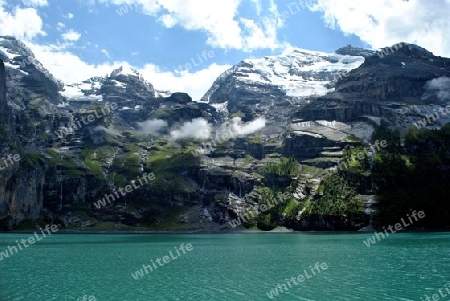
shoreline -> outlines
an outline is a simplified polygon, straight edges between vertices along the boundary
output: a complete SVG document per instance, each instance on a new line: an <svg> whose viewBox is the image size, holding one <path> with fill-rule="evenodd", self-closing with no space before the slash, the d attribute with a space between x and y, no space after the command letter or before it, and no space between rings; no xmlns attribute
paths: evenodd
<svg viewBox="0 0 450 301"><path fill-rule="evenodd" d="M132 234L230 234L234 233L239 234L297 234L365 234L376 233L377 231L320 231L313 230L303 231L296 231L284 228L286 229L275 229L270 231L254 230L247 229L237 230L206 231L202 230L183 231L177 230L144 230L134 231L126 230L122 231L112 230L99 231L77 230L60 230L56 233L52 233L55 235L64 234L86 234L90 235L95 234L107 234L111 235ZM398 233L443 233L450 232L450 229L410 229L412 230L397 232ZM0 234L32 234L37 230L13 230L11 231L0 231Z"/></svg>

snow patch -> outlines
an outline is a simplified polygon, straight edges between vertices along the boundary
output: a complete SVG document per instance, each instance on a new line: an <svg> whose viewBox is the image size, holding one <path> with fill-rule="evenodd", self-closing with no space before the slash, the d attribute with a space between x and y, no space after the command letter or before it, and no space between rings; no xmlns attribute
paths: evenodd
<svg viewBox="0 0 450 301"><path fill-rule="evenodd" d="M336 128L336 122L334 121L320 120L316 120L315 122L323 126L327 127Z"/></svg>
<svg viewBox="0 0 450 301"><path fill-rule="evenodd" d="M130 76L136 76L140 77L140 76L139 72L134 69L133 69L128 65L122 65L121 67L115 70L111 73L111 76L123 75Z"/></svg>
<svg viewBox="0 0 450 301"><path fill-rule="evenodd" d="M86 95L81 91L83 88L88 89L92 88L91 87L91 86L84 83L82 84L68 85L64 87L64 91L60 92L61 96L65 97L69 100L74 101L80 100L78 101L102 101L102 96L100 95L96 95L92 94L90 95Z"/></svg>
<svg viewBox="0 0 450 301"><path fill-rule="evenodd" d="M155 97L170 97L172 95L171 91L169 91L155 90Z"/></svg>
<svg viewBox="0 0 450 301"><path fill-rule="evenodd" d="M125 83L114 80L110 80L114 83L115 86L123 88L126 88L127 85Z"/></svg>
<svg viewBox="0 0 450 301"><path fill-rule="evenodd" d="M322 96L334 90L334 88L327 87L337 79L338 75L342 73L346 73L360 66L366 60L361 56L354 56L344 55L299 49L290 49L277 56L268 56L258 59L247 59L243 61L243 66L238 66L235 71L235 76L238 81L242 81L248 83L254 83L276 85L290 97ZM336 73L335 78L327 78L325 73Z"/></svg>
<svg viewBox="0 0 450 301"><path fill-rule="evenodd" d="M306 135L311 136L317 138L323 138L323 136L319 134L312 133L304 131L299 131L297 130L293 132L295 133L293 134L298 135Z"/></svg>
<svg viewBox="0 0 450 301"><path fill-rule="evenodd" d="M92 85L93 88L97 90L101 88L101 83L99 82L93 82Z"/></svg>
<svg viewBox="0 0 450 301"><path fill-rule="evenodd" d="M227 108L228 104L228 101L221 103L215 103L210 105L215 108L217 112L221 113L225 113L227 116L228 114L229 113Z"/></svg>
<svg viewBox="0 0 450 301"><path fill-rule="evenodd" d="M8 62L4 62L5 67L10 67L8 68L16 69L16 70L20 68L20 66L18 65L14 65Z"/></svg>
<svg viewBox="0 0 450 301"><path fill-rule="evenodd" d="M0 45L0 51L1 51L7 56L9 60L13 60L15 57L19 56L19 55L11 53L8 48L2 47Z"/></svg>

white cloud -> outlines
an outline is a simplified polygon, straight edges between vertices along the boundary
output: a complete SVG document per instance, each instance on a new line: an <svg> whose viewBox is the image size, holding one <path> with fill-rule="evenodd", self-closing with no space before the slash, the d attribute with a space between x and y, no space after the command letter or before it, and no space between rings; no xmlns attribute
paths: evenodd
<svg viewBox="0 0 450 301"><path fill-rule="evenodd" d="M250 0L248 1L253 2L256 8L256 11L258 16L260 15L262 11L262 7L261 0Z"/></svg>
<svg viewBox="0 0 450 301"><path fill-rule="evenodd" d="M68 19L71 19L75 16L71 13L69 13L63 16Z"/></svg>
<svg viewBox="0 0 450 301"><path fill-rule="evenodd" d="M182 139L190 138L204 140L209 139L211 135L212 130L212 126L203 118L197 118L189 122L185 122L179 129L171 131L170 134L171 138L175 140Z"/></svg>
<svg viewBox="0 0 450 301"><path fill-rule="evenodd" d="M225 122L216 130L216 139L221 140L243 136L251 134L265 127L266 122L264 116L247 123L243 123L241 117L237 117ZM176 140L181 139L194 138L192 139L206 140L211 138L213 129L212 125L207 122L204 118L196 118L191 121L183 123L179 128L170 132L171 139Z"/></svg>
<svg viewBox="0 0 450 301"><path fill-rule="evenodd" d="M276 32L269 28L276 25L263 17L260 21L245 19L238 19L237 10L242 0L235 0L216 2L201 0L196 1L190 0L97 0L103 3L126 4L130 5L140 3L141 10L158 18L166 27L180 26L188 30L199 30L207 33L209 43L218 47L250 49L268 47L272 48L276 41ZM32 50L39 61L57 78L69 83L79 82L93 76L104 76L121 65L127 65L127 62L105 62L94 65L87 64L76 55L68 51L67 47L80 39L81 34L73 30L68 30L63 22L58 22L56 28L60 31L66 31L62 36L65 41L47 45L41 45L31 42L37 35L47 35L43 30L43 22L34 8L28 8L24 9L16 8L13 13L5 12L1 5L6 2L0 0L0 35L12 35L24 41ZM157 89L164 90L188 92L194 100L199 100L219 75L232 66L212 64L194 73L184 72L166 71L153 64L147 64L140 71L148 81L152 83ZM257 11L261 10L261 0L254 1ZM44 5L44 0L28 0L32 3ZM63 17L72 18L74 14L68 13ZM99 50L107 56L110 54L104 49ZM273 0L269 11L273 13Z"/></svg>
<svg viewBox="0 0 450 301"><path fill-rule="evenodd" d="M317 4L311 10L323 12L325 22L330 28L339 29L346 34L355 34L374 48L380 48L402 42L414 43L431 51L436 55L450 56L450 41L448 37L448 28L450 28L450 20L449 16L450 0L411 0L407 1L399 0L378 0L364 1L342 0L317 0Z"/></svg>
<svg viewBox="0 0 450 301"><path fill-rule="evenodd" d="M129 66L127 62L121 61L111 62L106 62L96 65L90 65L83 61L76 55L70 52L64 50L65 44L38 45L31 43L27 43L39 61L57 78L61 80L67 84L80 82L94 76L104 76L112 72L112 70L124 65ZM221 65L213 64L205 68L194 73L182 72L178 75L171 71L164 71L156 65L148 64L141 69L131 66L142 74L144 78L155 86L158 90L168 90L172 92L187 92L195 100L199 100L211 86L215 79L223 72L231 67L230 65Z"/></svg>
<svg viewBox="0 0 450 301"><path fill-rule="evenodd" d="M254 120L246 124L242 124L242 119L239 117L234 117L232 120L232 128L233 132L237 133L237 135L247 135L255 132L265 127L266 122L264 117L261 117Z"/></svg>
<svg viewBox="0 0 450 301"><path fill-rule="evenodd" d="M63 39L68 41L72 41L73 42L78 40L81 36L82 35L78 32L71 30L69 30L69 31L63 34L62 35Z"/></svg>
<svg viewBox="0 0 450 301"><path fill-rule="evenodd" d="M27 6L37 7L40 6L47 6L48 4L47 0L22 0L23 4Z"/></svg>
<svg viewBox="0 0 450 301"><path fill-rule="evenodd" d="M109 52L105 49L101 49L101 52L105 54L108 58L109 60L110 56Z"/></svg>
<svg viewBox="0 0 450 301"><path fill-rule="evenodd" d="M175 26L177 24L177 20L169 14L167 14L162 16L158 19L168 28L171 28Z"/></svg>
<svg viewBox="0 0 450 301"><path fill-rule="evenodd" d="M58 22L57 25L57 30L60 31L61 31L65 28L65 24L61 22Z"/></svg>
<svg viewBox="0 0 450 301"><path fill-rule="evenodd" d="M115 68L117 68L123 64L128 64L125 62L115 62L114 64L106 63L95 65L90 65L80 59L79 57L72 53L65 51L58 45L39 45L31 43L27 43L35 55L36 59L38 60L57 78L68 84L80 82L94 76L104 76L110 73Z"/></svg>
<svg viewBox="0 0 450 301"><path fill-rule="evenodd" d="M157 89L164 90L169 90L172 92L188 92L191 97L195 100L199 100L206 92L209 89L216 78L227 69L231 68L231 65L218 65L214 63L206 68L193 73L181 72L181 76L177 76L171 71L164 71L152 64L147 64L144 68L139 70L147 80L153 84Z"/></svg>
<svg viewBox="0 0 450 301"><path fill-rule="evenodd" d="M229 49L242 49L248 51L261 48L275 48L279 46L277 39L277 30L281 27L282 23L279 18L274 0L270 0L268 8L265 12L264 17L253 20L238 17L238 9L241 3L248 0L232 0L222 1L200 0L98 0L102 3L113 4L118 6L137 7L141 7L143 10L136 10L155 17L165 26L169 28L179 26L187 30L198 31L204 31L207 35L207 44L214 47ZM262 15L263 8L260 0L250 0L256 8L257 14Z"/></svg>
<svg viewBox="0 0 450 301"><path fill-rule="evenodd" d="M160 131L168 126L167 122L161 119L149 119L149 120L142 122L138 122L139 131L144 135L151 135L156 136L160 135Z"/></svg>
<svg viewBox="0 0 450 301"><path fill-rule="evenodd" d="M216 132L216 137L221 140L225 137L229 138L248 135L253 133L265 127L266 121L264 117L260 117L252 121L247 123L243 123L241 117L235 117L228 121L227 121L218 128Z"/></svg>
<svg viewBox="0 0 450 301"><path fill-rule="evenodd" d="M427 82L425 86L425 88L428 92L426 96L426 99L429 94L436 95L440 100L445 101L450 99L450 78L446 77L439 77L441 78L436 78Z"/></svg>
<svg viewBox="0 0 450 301"><path fill-rule="evenodd" d="M46 35L42 28L43 24L42 20L34 8L16 8L13 13L11 13L4 11L3 7L0 7L0 35L10 35L20 39L30 39L38 35Z"/></svg>
<svg viewBox="0 0 450 301"><path fill-rule="evenodd" d="M277 33L278 25L277 27L278 20L265 17L261 19L262 27L258 26L258 24L253 20L245 19L241 19L242 24L243 23L248 34L244 41L244 48L247 49L268 48L272 49L279 48L280 44L277 42Z"/></svg>

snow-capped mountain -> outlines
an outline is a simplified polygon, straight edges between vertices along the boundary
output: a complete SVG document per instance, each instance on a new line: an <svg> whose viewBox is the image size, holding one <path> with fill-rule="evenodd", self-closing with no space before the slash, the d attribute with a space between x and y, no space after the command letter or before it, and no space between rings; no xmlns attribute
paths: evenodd
<svg viewBox="0 0 450 301"><path fill-rule="evenodd" d="M18 71L15 74L19 73L24 76L30 75L33 71L37 71L41 73L46 77L56 82L60 85L62 85L62 82L56 80L53 76L35 57L33 53L25 44L18 40L12 37L8 36L0 36L0 58L5 62L5 67L16 70Z"/></svg>
<svg viewBox="0 0 450 301"><path fill-rule="evenodd" d="M333 53L327 53L296 48L291 48L278 55L259 58L245 59L222 74L214 83L201 100L210 104L218 110L227 114L242 116L244 121L249 121L261 116L265 116L267 121L266 133L278 133L286 128L287 121L299 105L306 105L311 101L328 93L334 91L335 84L341 78L364 63L366 57L374 54L374 52L349 46L340 49Z"/></svg>
<svg viewBox="0 0 450 301"><path fill-rule="evenodd" d="M9 99L15 99L20 98L16 107L23 107L20 103L24 93L29 97L33 99L47 99L54 104L60 101L58 91L63 87L63 83L53 77L50 73L35 57L32 51L24 44L20 41L10 36L0 36L0 59L4 62L6 69L6 76L9 80L7 82ZM16 92L24 87L24 92L16 96Z"/></svg>
<svg viewBox="0 0 450 301"><path fill-rule="evenodd" d="M96 102L109 101L119 103L119 110L128 110L137 111L143 108L144 103L156 98L169 97L173 94L169 91L164 91L156 90L151 83L145 80L143 76L136 70L125 65L114 70L109 74L104 77L94 77L86 80L80 83L76 83L65 85L63 91L60 92L66 101L74 105L92 102Z"/></svg>
<svg viewBox="0 0 450 301"><path fill-rule="evenodd" d="M126 199L137 210L125 216L121 206L116 206L106 215L93 215L99 222L114 221L124 214L127 225L139 226L148 221L157 221L176 205L197 206L199 192L214 221L225 223L231 211L233 216L253 201L252 190L261 184L286 186L286 176L267 175L265 166L283 157L294 158L303 165L326 169L339 163L347 146L360 146L369 142L376 124L384 124L402 132L415 123L417 127L439 127L449 122L447 115L435 117L449 104L450 59L437 57L417 46L407 45L382 57L369 50L345 47L332 54L292 48L281 55L246 59L221 75L200 102L194 102L188 94L158 91L135 70L123 66L102 77L91 78L80 83L63 86L44 69L25 46L13 38L3 37L0 41L0 64L0 118L9 136L2 153L8 153L11 145L22 148L25 160L18 177L8 174L0 190L8 191L0 209L0 216L11 216L11 226L0 223L0 228L16 226L25 219L38 219L44 207L50 219L69 220L75 209L110 192L112 187L143 172L158 171L159 178L147 193L144 189ZM192 154L201 141L190 138L206 124L216 127L232 125L235 132L248 133L228 140L207 142L209 150L200 157ZM295 193L297 199L321 199L317 193L324 178L318 173L299 183ZM301 222L294 216L296 226L308 228L316 222ZM117 110L102 110L113 102L117 104ZM182 132L186 139L172 140L173 135ZM234 194L242 206L233 208ZM57 181L56 174L66 176ZM92 209L85 212L91 219ZM365 174L360 183L367 183ZM54 104L65 103L59 108ZM364 194L374 193L365 189Z"/></svg>
<svg viewBox="0 0 450 301"><path fill-rule="evenodd" d="M430 52L423 48L413 44L401 43L402 47L394 51L389 52L387 56L374 55L367 57L364 63L337 82L335 91L321 97L298 112L295 117L305 118L318 117L325 119L334 119L344 121L349 121L366 117L381 118L385 124L390 124L404 132L416 122L432 112L437 107L444 108L449 104L448 89L450 59L442 57L435 56ZM429 126L439 128L450 121L449 116L441 116Z"/></svg>
<svg viewBox="0 0 450 301"><path fill-rule="evenodd" d="M102 101L103 99L102 95L100 94L100 90L105 79L101 77L94 77L79 83L70 84L64 86L64 90L60 94L67 99L65 100L72 101Z"/></svg>
<svg viewBox="0 0 450 301"><path fill-rule="evenodd" d="M144 101L150 98L154 98L158 96L158 94L150 83L146 81L138 71L127 66L122 66L112 71L109 75L102 77L97 77L91 78L80 83L77 83L66 85L61 93L69 102L82 101L103 101L105 100L125 102L136 101Z"/></svg>
<svg viewBox="0 0 450 301"><path fill-rule="evenodd" d="M202 101L219 102L212 96L222 85L231 83L232 85L239 86L247 85L272 87L282 91L284 95L290 98L304 98L314 96L321 96L333 91L334 84L341 74L346 73L358 67L366 60L362 54L357 52L358 48L354 48L354 55L335 53L327 53L296 48L292 48L279 55L253 59L246 59L221 75L202 99Z"/></svg>

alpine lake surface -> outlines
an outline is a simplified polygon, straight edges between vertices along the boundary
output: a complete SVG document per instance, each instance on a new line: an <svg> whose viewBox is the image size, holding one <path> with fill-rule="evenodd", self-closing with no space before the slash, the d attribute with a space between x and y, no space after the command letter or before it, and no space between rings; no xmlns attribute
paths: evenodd
<svg viewBox="0 0 450 301"><path fill-rule="evenodd" d="M450 233L396 233L378 241L369 247L363 242L374 233L304 233L235 233L213 234L54 234L0 260L0 301L27 300L35 301L62 300L141 300L234 300L427 300L425 296L439 295L439 300L450 299L445 286L450 280ZM26 239L33 234L6 233L0 235L0 252L5 252L9 246L17 246L16 240ZM325 263L327 268L322 270L319 265Z"/></svg>

